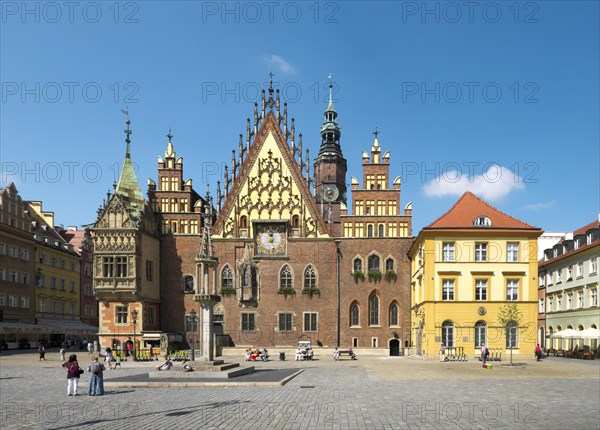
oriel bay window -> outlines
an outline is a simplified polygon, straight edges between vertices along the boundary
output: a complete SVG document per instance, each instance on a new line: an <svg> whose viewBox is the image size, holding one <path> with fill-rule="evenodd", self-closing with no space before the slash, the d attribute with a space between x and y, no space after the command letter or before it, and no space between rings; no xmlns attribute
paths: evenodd
<svg viewBox="0 0 600 430"><path fill-rule="evenodd" d="M102 257L102 273L103 277L110 278L114 277L123 278L128 276L128 257L124 256L120 256L116 257Z"/></svg>
<svg viewBox="0 0 600 430"><path fill-rule="evenodd" d="M119 278L127 277L127 257L117 257L116 260L116 277L121 277Z"/></svg>
<svg viewBox="0 0 600 430"><path fill-rule="evenodd" d="M102 260L102 271L103 277L108 277L112 278L114 275L114 257L103 257Z"/></svg>

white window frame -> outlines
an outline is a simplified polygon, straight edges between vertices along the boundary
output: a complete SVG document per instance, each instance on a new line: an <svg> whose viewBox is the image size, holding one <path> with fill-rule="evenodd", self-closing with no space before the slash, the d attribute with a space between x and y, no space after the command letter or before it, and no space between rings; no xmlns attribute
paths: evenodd
<svg viewBox="0 0 600 430"><path fill-rule="evenodd" d="M318 332L318 312L304 312L303 315L303 326L304 332ZM308 322L309 326L307 330L307 316L309 317L309 321ZM315 321L312 320L315 319ZM313 328L314 325L314 330Z"/></svg>
<svg viewBox="0 0 600 430"><path fill-rule="evenodd" d="M488 283L487 279L476 279L475 283L475 300L478 301L487 301ZM480 296L484 295L485 297L484 298L480 297ZM483 293L485 294L480 294Z"/></svg>
<svg viewBox="0 0 600 430"><path fill-rule="evenodd" d="M442 247L442 261L445 262L454 262L455 260L455 242L443 242Z"/></svg>
<svg viewBox="0 0 600 430"><path fill-rule="evenodd" d="M518 262L519 244L519 242L507 242L507 262Z"/></svg>
<svg viewBox="0 0 600 430"><path fill-rule="evenodd" d="M442 301L454 301L455 299L455 280L453 279L443 279L442 282Z"/></svg>
<svg viewBox="0 0 600 430"><path fill-rule="evenodd" d="M519 289L519 280L515 279L508 279L506 282L506 301L518 301Z"/></svg>
<svg viewBox="0 0 600 430"><path fill-rule="evenodd" d="M487 243L485 242L476 242L475 245L475 261L478 262L486 262L487 260Z"/></svg>

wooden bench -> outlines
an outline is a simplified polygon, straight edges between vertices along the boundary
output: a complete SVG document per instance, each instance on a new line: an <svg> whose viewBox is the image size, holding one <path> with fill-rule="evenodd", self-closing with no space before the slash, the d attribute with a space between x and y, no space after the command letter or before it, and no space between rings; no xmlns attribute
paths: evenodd
<svg viewBox="0 0 600 430"><path fill-rule="evenodd" d="M356 360L356 353L347 349L345 350L339 350L339 358L341 359L343 355L348 355L350 359Z"/></svg>

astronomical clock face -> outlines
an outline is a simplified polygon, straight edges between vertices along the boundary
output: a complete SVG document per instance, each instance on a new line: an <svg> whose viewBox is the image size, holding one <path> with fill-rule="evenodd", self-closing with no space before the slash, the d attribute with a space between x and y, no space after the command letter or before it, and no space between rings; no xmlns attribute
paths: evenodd
<svg viewBox="0 0 600 430"><path fill-rule="evenodd" d="M286 250L286 231L285 224L257 224L256 229L256 243L257 255L262 256L285 256Z"/></svg>

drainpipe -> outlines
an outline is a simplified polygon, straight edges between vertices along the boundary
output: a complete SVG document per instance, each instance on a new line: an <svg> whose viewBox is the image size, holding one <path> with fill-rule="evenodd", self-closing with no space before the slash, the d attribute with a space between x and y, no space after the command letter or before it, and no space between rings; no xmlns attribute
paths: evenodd
<svg viewBox="0 0 600 430"><path fill-rule="evenodd" d="M341 327L341 297L340 274L340 245L341 241L337 238L334 242L336 246L336 266L337 288L337 316L336 321L337 325L336 334L336 345L339 349L340 345Z"/></svg>

